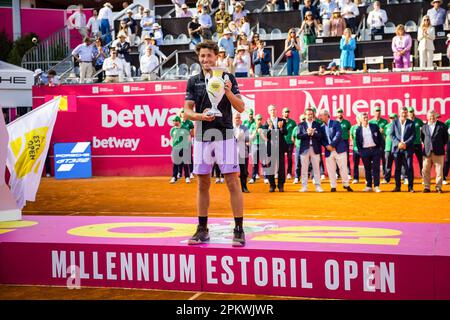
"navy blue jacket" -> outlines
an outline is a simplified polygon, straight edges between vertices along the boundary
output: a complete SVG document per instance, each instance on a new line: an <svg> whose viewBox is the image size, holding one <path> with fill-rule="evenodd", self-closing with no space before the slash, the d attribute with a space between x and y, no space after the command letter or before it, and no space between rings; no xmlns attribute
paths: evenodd
<svg viewBox="0 0 450 320"><path fill-rule="evenodd" d="M326 131L326 127L325 123L321 125L322 137L322 143L325 147L329 145L330 145L335 148L337 153L342 153L347 151L347 146L345 142L342 138L342 130L339 122L335 120L329 120L329 125L330 137L331 143L329 143L327 138ZM329 157L331 153L331 152L326 149L325 150L325 157Z"/></svg>
<svg viewBox="0 0 450 320"><path fill-rule="evenodd" d="M254 65L260 65L262 75L270 75L270 70L271 54L269 49L263 48L264 56L262 59L258 57L258 49L256 49L253 53L253 61Z"/></svg>
<svg viewBox="0 0 450 320"><path fill-rule="evenodd" d="M372 138L374 142L376 145L376 147L381 148L382 142L382 138L378 125L370 123L368 124L372 134ZM358 126L355 133L356 143L357 146L359 151L362 151L364 142L363 139L363 128L362 126Z"/></svg>
<svg viewBox="0 0 450 320"><path fill-rule="evenodd" d="M403 141L406 145L406 151L409 155L414 153L414 142L416 134L415 125L413 121L406 119L405 130ZM392 144L392 153L395 154L402 151L398 149L398 144L402 141L401 130L401 124L400 119L396 119L393 123L391 134Z"/></svg>
<svg viewBox="0 0 450 320"><path fill-rule="evenodd" d="M300 139L300 151L299 149L300 154L306 153L309 149L310 145L310 142L312 142L312 146L315 154L321 154L321 145L322 133L320 128L320 124L315 121L312 122L312 128L316 130L312 137L307 134L308 125L306 121L301 122L303 123L298 124L297 139Z"/></svg>

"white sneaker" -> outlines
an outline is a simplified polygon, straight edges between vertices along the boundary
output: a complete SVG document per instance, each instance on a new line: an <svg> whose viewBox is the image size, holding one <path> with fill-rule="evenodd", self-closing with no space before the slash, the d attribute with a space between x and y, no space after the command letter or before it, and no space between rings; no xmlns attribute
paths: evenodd
<svg viewBox="0 0 450 320"><path fill-rule="evenodd" d="M445 180L443 180L442 184L445 185L447 185L449 183Z"/></svg>
<svg viewBox="0 0 450 320"><path fill-rule="evenodd" d="M224 183L224 178L220 178L220 183Z"/></svg>
<svg viewBox="0 0 450 320"><path fill-rule="evenodd" d="M348 175L348 180L350 181L352 177L350 176L352 175Z"/></svg>
<svg viewBox="0 0 450 320"><path fill-rule="evenodd" d="M408 185L408 179L404 179L404 185Z"/></svg>
<svg viewBox="0 0 450 320"><path fill-rule="evenodd" d="M352 184L357 184L360 182L356 179L355 178L352 182Z"/></svg>
<svg viewBox="0 0 450 320"><path fill-rule="evenodd" d="M381 182L381 184L388 184L390 183L386 181L388 180L383 179Z"/></svg>
<svg viewBox="0 0 450 320"><path fill-rule="evenodd" d="M316 192L322 193L325 191L319 186L317 187L316 188Z"/></svg>
<svg viewBox="0 0 450 320"><path fill-rule="evenodd" d="M172 177L169 183L171 183L172 184L177 182L176 178Z"/></svg>
<svg viewBox="0 0 450 320"><path fill-rule="evenodd" d="M177 176L177 179L180 179L182 176L183 175L179 173Z"/></svg>
<svg viewBox="0 0 450 320"><path fill-rule="evenodd" d="M275 175L275 179L278 179L278 174L276 173Z"/></svg>
<svg viewBox="0 0 450 320"><path fill-rule="evenodd" d="M298 191L303 193L308 191L309 190L305 187L303 187Z"/></svg>
<svg viewBox="0 0 450 320"><path fill-rule="evenodd" d="M325 180L325 175L321 175L321 180Z"/></svg>
<svg viewBox="0 0 450 320"><path fill-rule="evenodd" d="M194 174L192 172L190 175L190 179L194 179Z"/></svg>
<svg viewBox="0 0 450 320"><path fill-rule="evenodd" d="M264 184L269 184L269 180L268 179L264 179Z"/></svg>
<svg viewBox="0 0 450 320"><path fill-rule="evenodd" d="M299 183L299 179L297 178L295 178L293 182L293 184L298 184Z"/></svg>
<svg viewBox="0 0 450 320"><path fill-rule="evenodd" d="M256 174L255 178L258 179L260 178L259 174Z"/></svg>
<svg viewBox="0 0 450 320"><path fill-rule="evenodd" d="M382 192L382 191L379 187L375 187L375 192L378 193Z"/></svg>
<svg viewBox="0 0 450 320"><path fill-rule="evenodd" d="M372 192L372 188L370 187L365 187L363 190L363 192Z"/></svg>
<svg viewBox="0 0 450 320"><path fill-rule="evenodd" d="M218 184L220 183L220 179L218 178L216 178L215 183Z"/></svg>
<svg viewBox="0 0 450 320"><path fill-rule="evenodd" d="M287 178L288 180L292 179L292 178L291 174L287 174Z"/></svg>
<svg viewBox="0 0 450 320"><path fill-rule="evenodd" d="M185 179L186 183L189 183L187 184L191 183L190 178L187 178Z"/></svg>
<svg viewBox="0 0 450 320"><path fill-rule="evenodd" d="M255 180L254 179L250 179L249 182L249 184L254 184L255 182Z"/></svg>

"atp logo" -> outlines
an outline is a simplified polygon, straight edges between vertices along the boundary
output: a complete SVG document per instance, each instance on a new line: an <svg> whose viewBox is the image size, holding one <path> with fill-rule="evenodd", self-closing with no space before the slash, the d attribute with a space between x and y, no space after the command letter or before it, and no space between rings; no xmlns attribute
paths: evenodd
<svg viewBox="0 0 450 320"><path fill-rule="evenodd" d="M45 149L46 143L46 136L49 128L47 127L42 127L29 131L24 137L20 137L10 142L11 149L16 159L15 167L14 167L17 178L20 179L32 172L38 173L37 172L40 166L41 161L38 161Z"/></svg>

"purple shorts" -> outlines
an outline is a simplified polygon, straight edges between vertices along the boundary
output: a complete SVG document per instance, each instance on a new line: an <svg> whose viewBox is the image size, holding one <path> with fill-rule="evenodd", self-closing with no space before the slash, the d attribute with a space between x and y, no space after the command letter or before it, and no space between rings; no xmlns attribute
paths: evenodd
<svg viewBox="0 0 450 320"><path fill-rule="evenodd" d="M225 140L209 142L194 141L194 152L193 163L194 161L193 173L201 175L204 174L210 174L215 163L219 166L222 174L235 173L240 172L236 140L234 138Z"/></svg>

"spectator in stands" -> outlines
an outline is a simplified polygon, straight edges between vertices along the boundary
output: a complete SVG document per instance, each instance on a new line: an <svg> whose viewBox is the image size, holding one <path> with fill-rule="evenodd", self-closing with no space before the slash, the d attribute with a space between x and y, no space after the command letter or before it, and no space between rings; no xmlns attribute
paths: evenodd
<svg viewBox="0 0 450 320"><path fill-rule="evenodd" d="M332 18L330 20L330 32L332 37L341 37L343 34L343 32L346 27L346 23L344 19L342 18L341 14L340 9L336 8L337 9L334 9Z"/></svg>
<svg viewBox="0 0 450 320"><path fill-rule="evenodd" d="M311 12L313 19L319 24L320 22L319 17L320 19L319 11L316 6L312 4L312 0L305 0L305 3L302 9L302 15L305 20L306 18L306 14L307 12Z"/></svg>
<svg viewBox="0 0 450 320"><path fill-rule="evenodd" d="M83 5L79 3L77 11L74 12L67 20L68 25L72 28L77 29L83 38L87 36L88 34L88 30L86 26L86 16L83 12Z"/></svg>
<svg viewBox="0 0 450 320"><path fill-rule="evenodd" d="M247 13L243 9L243 5L239 2L237 2L235 6L234 12L233 15L233 20L236 24L238 28L240 27L241 19L244 15L245 17Z"/></svg>
<svg viewBox="0 0 450 320"><path fill-rule="evenodd" d="M96 73L100 70L102 70L103 64L105 59L108 58L108 50L107 46L103 46L102 39L98 37L95 41L95 45L93 48L94 66ZM103 72L100 72L97 77L98 77L98 82L102 82L104 77L104 76Z"/></svg>
<svg viewBox="0 0 450 320"><path fill-rule="evenodd" d="M90 31L90 36L96 38L101 36L100 28L100 24L101 22L98 18L98 12L94 8L93 12L92 10L93 16L88 20L86 27L89 33Z"/></svg>
<svg viewBox="0 0 450 320"><path fill-rule="evenodd" d="M298 39L295 28L291 28L288 33L287 39L285 41L285 54L287 62L287 75L299 75L300 56L301 48L299 37Z"/></svg>
<svg viewBox="0 0 450 320"><path fill-rule="evenodd" d="M369 12L367 20L367 24L371 31L372 36L373 35L383 35L384 33L384 27L388 19L387 14L385 10L381 9L380 2L376 0L373 4L373 10Z"/></svg>
<svg viewBox="0 0 450 320"><path fill-rule="evenodd" d="M251 35L250 25L249 21L248 16L245 16L241 18L240 23L239 32L240 34L244 33L248 39Z"/></svg>
<svg viewBox="0 0 450 320"><path fill-rule="evenodd" d="M141 4L140 6L139 4L138 11L134 16L133 18L136 20L141 20L144 15L144 8Z"/></svg>
<svg viewBox="0 0 450 320"><path fill-rule="evenodd" d="M152 26L153 32L153 38L155 39L157 47L163 45L163 33L161 27L158 23L154 23Z"/></svg>
<svg viewBox="0 0 450 320"><path fill-rule="evenodd" d="M346 28L340 42L341 55L340 56L340 66L341 70L347 70L351 71L355 69L355 54L354 52L356 48L356 40L352 37L351 28Z"/></svg>
<svg viewBox="0 0 450 320"><path fill-rule="evenodd" d="M198 17L199 16L195 15L193 16L192 17L192 21L188 23L188 33L191 40L191 44L195 46L196 45L202 41L201 36L201 26L198 22Z"/></svg>
<svg viewBox="0 0 450 320"><path fill-rule="evenodd" d="M123 10L128 8L129 7L129 3L126 1L125 0L122 4L122 6Z"/></svg>
<svg viewBox="0 0 450 320"><path fill-rule="evenodd" d="M93 48L90 37L85 37L84 42L76 47L72 52L72 56L79 62L80 68L80 83L84 83L88 79L92 78L94 73L93 60Z"/></svg>
<svg viewBox="0 0 450 320"><path fill-rule="evenodd" d="M210 0L198 0L196 6L198 8L199 12L204 12L208 14L208 16L211 12L211 4Z"/></svg>
<svg viewBox="0 0 450 320"><path fill-rule="evenodd" d="M219 37L221 37L224 31L228 26L231 20L231 16L226 10L225 1L222 0L219 5L219 9L215 14L214 18L216 25L216 31Z"/></svg>
<svg viewBox="0 0 450 320"><path fill-rule="evenodd" d="M123 76L129 80L131 77L131 58L130 54L131 50L130 45L126 40L126 34L122 32L119 32L118 36L119 42L116 43L117 56L122 62L123 68L123 72L122 76Z"/></svg>
<svg viewBox="0 0 450 320"><path fill-rule="evenodd" d="M141 37L144 38L148 33L148 35L152 35L153 31L153 28L152 28L154 21L155 23L153 16L150 15L150 9L146 8L144 11L144 15L141 20L140 22L141 30L142 28Z"/></svg>
<svg viewBox="0 0 450 320"><path fill-rule="evenodd" d="M359 14L359 10L356 4L351 0L345 0L345 3L342 9L342 16L345 20L347 27L351 28L352 32L352 33L356 33L356 18Z"/></svg>
<svg viewBox="0 0 450 320"><path fill-rule="evenodd" d="M253 33L251 40L250 47L252 52L257 49L257 45L260 39L260 37L258 33Z"/></svg>
<svg viewBox="0 0 450 320"><path fill-rule="evenodd" d="M98 18L100 21L100 28L104 42L107 44L111 42L112 40L112 36L111 34L114 29L113 19L113 15L112 10L113 6L108 2L107 1L99 11Z"/></svg>
<svg viewBox="0 0 450 320"><path fill-rule="evenodd" d="M182 10L179 16L179 17L184 18L188 17L192 17L193 15L192 11L190 10L187 4L183 4L181 7Z"/></svg>
<svg viewBox="0 0 450 320"><path fill-rule="evenodd" d="M322 36L326 37L330 36L330 20L332 16L333 11L337 8L337 3L331 0L325 0L325 2L321 3L320 10L320 16L322 19L322 25L323 27Z"/></svg>
<svg viewBox="0 0 450 320"><path fill-rule="evenodd" d="M450 30L450 3L448 3L447 8L448 8L446 12L446 16L444 26L444 30Z"/></svg>
<svg viewBox="0 0 450 320"><path fill-rule="evenodd" d="M228 29L231 31L233 39L236 40L238 38L239 34L239 27L237 25L235 21L231 21L228 26Z"/></svg>
<svg viewBox="0 0 450 320"><path fill-rule="evenodd" d="M151 81L155 80L157 76L156 73L156 68L158 67L159 63L158 59L152 52L152 48L151 46L147 46L145 55L144 55L140 58L140 62L141 80L144 81Z"/></svg>
<svg viewBox="0 0 450 320"><path fill-rule="evenodd" d="M286 10L285 1L286 0L276 0L272 1L275 3L275 10L278 11L284 11Z"/></svg>
<svg viewBox="0 0 450 320"><path fill-rule="evenodd" d="M140 44L139 49L139 53L140 57L144 55L146 52L146 48L149 46L153 47L152 48L152 54L163 59L165 59L167 58L165 54L160 51L158 46L156 46L156 42L150 35L146 35L143 43Z"/></svg>
<svg viewBox="0 0 450 320"><path fill-rule="evenodd" d="M302 23L301 25L300 32L303 33L303 55L306 59L307 57L307 49L310 44L314 44L317 37L317 32L319 28L319 24L318 24L317 20L314 19L314 16L311 11L307 11L305 14L305 18Z"/></svg>
<svg viewBox="0 0 450 320"><path fill-rule="evenodd" d="M419 46L418 46L420 66L422 68L424 67L429 68L433 67L433 56L435 48L434 46L435 32L434 28L431 25L429 16L425 15L422 19L421 23L418 30L418 36Z"/></svg>
<svg viewBox="0 0 450 320"><path fill-rule="evenodd" d="M275 10L275 5L274 0L267 0L265 8L265 12L274 12Z"/></svg>
<svg viewBox="0 0 450 320"><path fill-rule="evenodd" d="M253 55L254 73L256 77L269 76L270 76L270 72L271 56L270 50L267 48L265 48L265 43L263 40L259 40L257 44L257 49L253 51Z"/></svg>
<svg viewBox="0 0 450 320"><path fill-rule="evenodd" d="M119 31L118 33L124 33L126 36L126 41L131 44L131 39L130 34L131 36L131 31L125 20L121 20L120 22ZM113 44L117 44L117 42Z"/></svg>
<svg viewBox="0 0 450 320"><path fill-rule="evenodd" d="M444 25L446 17L446 10L440 7L442 4L442 0L432 0L431 4L434 8L430 8L427 12L427 16L429 16L431 25L435 30L436 34L438 32L442 32L444 29Z"/></svg>
<svg viewBox="0 0 450 320"><path fill-rule="evenodd" d="M185 5L185 0L172 0L170 1L174 4L176 17L182 17L182 14L183 10L182 6Z"/></svg>
<svg viewBox="0 0 450 320"><path fill-rule="evenodd" d="M135 41L138 30L137 27L137 23L135 19L133 17L133 11L131 10L127 10L127 17L122 20L125 22L129 29L129 34L128 34L130 42L130 45L133 46L135 45Z"/></svg>
<svg viewBox="0 0 450 320"><path fill-rule="evenodd" d="M226 71L226 72L233 73L233 59L230 58L229 55L227 55L226 49L222 47L219 48L219 53L217 61L217 66L220 67L224 68Z"/></svg>
<svg viewBox="0 0 450 320"><path fill-rule="evenodd" d="M218 43L219 47L221 47L225 48L227 54L230 58L234 58L235 54L235 50L233 38L231 36L232 34L230 30L225 28L222 38L219 39Z"/></svg>
<svg viewBox="0 0 450 320"><path fill-rule="evenodd" d="M205 7L204 7L201 14L198 19L198 21L201 26L201 33L203 40L208 39L209 41L212 37L212 33L211 29L213 24L212 25L212 20L210 16Z"/></svg>
<svg viewBox="0 0 450 320"><path fill-rule="evenodd" d="M245 46L242 45L238 46L236 55L234 59L233 64L235 71L235 77L248 77L251 70L251 60L250 55L248 52L248 48Z"/></svg>
<svg viewBox="0 0 450 320"><path fill-rule="evenodd" d="M291 7L293 8L291 9L295 11L299 10L300 6L300 0L292 0Z"/></svg>
<svg viewBox="0 0 450 320"><path fill-rule="evenodd" d="M447 35L446 45L447 47L447 52L446 50L447 57L450 63L450 33L448 34Z"/></svg>
<svg viewBox="0 0 450 320"><path fill-rule="evenodd" d="M105 72L105 83L115 83L119 82L119 77L123 71L124 66L123 65L122 61L117 56L117 52L115 47L111 47L110 50L110 57L109 57L104 60L103 67L102 67Z"/></svg>
<svg viewBox="0 0 450 320"><path fill-rule="evenodd" d="M50 69L47 73L47 78L48 80L47 85L50 86L56 86L61 84L59 76L57 76L56 71L52 69Z"/></svg>
<svg viewBox="0 0 450 320"><path fill-rule="evenodd" d="M396 28L396 35L392 41L392 49L394 56L394 68L410 68L411 65L410 60L410 52L412 44L412 40L410 35L406 33L403 25L399 24Z"/></svg>

